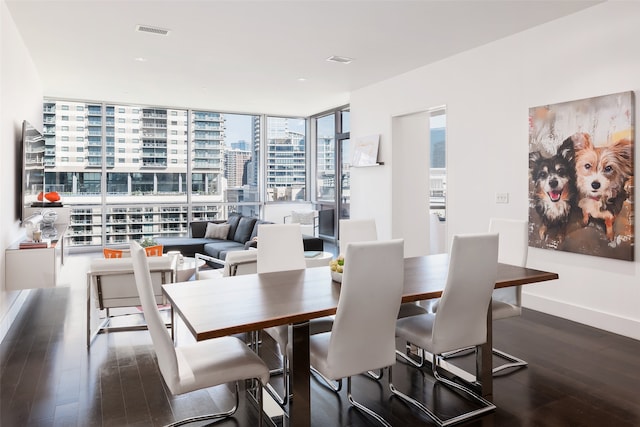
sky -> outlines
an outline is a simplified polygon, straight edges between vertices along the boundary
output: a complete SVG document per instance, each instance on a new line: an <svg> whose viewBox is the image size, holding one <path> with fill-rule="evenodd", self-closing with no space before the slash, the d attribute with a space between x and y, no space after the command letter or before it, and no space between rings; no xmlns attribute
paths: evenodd
<svg viewBox="0 0 640 427"><path fill-rule="evenodd" d="M225 132L226 138L226 144L229 145L238 141L243 140L247 142L252 142L252 115L230 114L225 113L224 116L226 120L226 128ZM290 119L289 126L290 130L304 133L304 119Z"/></svg>
<svg viewBox="0 0 640 427"><path fill-rule="evenodd" d="M229 114L225 114L226 122L226 141L227 145L242 140L249 142L252 140L251 133L252 135L252 127L251 120L252 116L248 115Z"/></svg>

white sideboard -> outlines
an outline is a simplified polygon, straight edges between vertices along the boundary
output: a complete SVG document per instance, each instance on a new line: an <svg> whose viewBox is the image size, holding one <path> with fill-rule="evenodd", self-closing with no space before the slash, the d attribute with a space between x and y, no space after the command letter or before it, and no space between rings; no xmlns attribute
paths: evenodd
<svg viewBox="0 0 640 427"><path fill-rule="evenodd" d="M56 287L60 269L63 264L67 249L65 239L68 226L68 208L60 208L58 220L54 225L57 231L57 235L48 248L39 248L19 249L20 242L14 243L5 250L5 286L7 291L37 288Z"/></svg>

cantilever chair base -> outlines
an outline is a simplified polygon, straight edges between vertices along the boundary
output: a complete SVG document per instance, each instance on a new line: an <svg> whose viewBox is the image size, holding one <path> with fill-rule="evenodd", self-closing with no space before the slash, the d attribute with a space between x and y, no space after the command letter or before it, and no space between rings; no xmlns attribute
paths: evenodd
<svg viewBox="0 0 640 427"><path fill-rule="evenodd" d="M381 416L372 410L362 404L358 402L353 398L351 388L352 382L351 377L347 377L347 392L348 400L352 406L366 414L376 420L381 424L386 427L391 427L391 425Z"/></svg>
<svg viewBox="0 0 640 427"><path fill-rule="evenodd" d="M340 379L334 382L325 376L320 372L312 366L310 368L311 372L317 376L322 380L322 384L323 384L331 390L335 392L337 392L341 391L342 387L342 379Z"/></svg>
<svg viewBox="0 0 640 427"><path fill-rule="evenodd" d="M389 385L391 392L402 400L415 406L435 422L438 426L446 427L466 421L480 416L495 410L496 406L491 402L478 395L468 388L449 379L440 375L437 371L437 356L434 354L432 362L432 372L437 383L439 382L448 387L461 392L482 406L479 408L448 419L444 420L439 417L423 403L401 392L393 385L392 378L392 367L389 368Z"/></svg>
<svg viewBox="0 0 640 427"><path fill-rule="evenodd" d="M494 375L507 369L512 368L517 369L529 366L527 362L521 359L509 354L497 349L493 348L492 350L493 354L506 360L509 362L493 368L492 372Z"/></svg>
<svg viewBox="0 0 640 427"><path fill-rule="evenodd" d="M402 361L403 361L417 368L422 368L425 363L424 350L417 346L418 357L419 355L419 362L410 357L409 354L411 349L411 345L407 342L406 349L406 354L396 349L396 355L401 357Z"/></svg>
<svg viewBox="0 0 640 427"><path fill-rule="evenodd" d="M528 362L524 360L497 349L492 347L492 354L508 361L507 363L497 366L492 369L492 372L494 375L510 368L514 368L514 370L528 366ZM468 354L468 352L473 350L473 347L469 347L445 353L442 356L443 359L447 359ZM404 357L406 361L406 356L400 353L400 355Z"/></svg>
<svg viewBox="0 0 640 427"><path fill-rule="evenodd" d="M233 407L229 410L217 413L191 417L170 424L165 427L175 427L191 423L212 420L218 420L230 417L234 415L238 408L239 404L239 388L237 380L235 386L235 403ZM258 404L262 409L261 394L261 386L258 380L258 397L259 401Z"/></svg>

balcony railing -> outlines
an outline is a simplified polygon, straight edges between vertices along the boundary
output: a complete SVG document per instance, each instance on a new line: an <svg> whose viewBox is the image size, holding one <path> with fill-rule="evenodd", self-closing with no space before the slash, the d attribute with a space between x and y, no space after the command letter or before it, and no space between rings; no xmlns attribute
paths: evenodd
<svg viewBox="0 0 640 427"><path fill-rule="evenodd" d="M224 203L192 204L191 209L191 219L188 216L189 206L185 204L158 205L154 201L147 205L134 204L102 205L74 205L67 196L65 204L71 207L71 211L69 235L71 248L77 247L100 246L104 242L108 244L118 243L126 243L132 240L137 240L143 236L188 236L188 224L190 220L203 219L225 219L230 212L243 212L243 208L249 215L255 212L259 212L260 203ZM102 224L103 216L107 223Z"/></svg>

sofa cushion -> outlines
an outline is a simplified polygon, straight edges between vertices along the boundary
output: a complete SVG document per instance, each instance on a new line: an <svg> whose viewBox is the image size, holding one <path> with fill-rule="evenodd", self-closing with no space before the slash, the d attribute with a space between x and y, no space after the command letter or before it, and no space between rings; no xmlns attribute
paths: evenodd
<svg viewBox="0 0 640 427"><path fill-rule="evenodd" d="M227 260L226 259L226 257L229 252L231 252L244 251L244 247L238 246L240 247L234 248L230 248L225 250L221 250L219 253L219 259Z"/></svg>
<svg viewBox="0 0 640 427"><path fill-rule="evenodd" d="M193 221L190 223L191 237L194 238L204 238L204 237L206 233L206 228L209 222L207 221Z"/></svg>
<svg viewBox="0 0 640 427"><path fill-rule="evenodd" d="M218 239L227 240L228 232L229 232L230 224L226 223L218 224L209 222L207 225L206 232L204 237L208 239Z"/></svg>
<svg viewBox="0 0 640 427"><path fill-rule="evenodd" d="M165 253L171 251L179 251L182 255L192 257L198 252L202 253L205 244L213 242L214 240L202 238L176 237L165 237L163 238L156 238L157 243L163 245L163 250Z"/></svg>
<svg viewBox="0 0 640 427"><path fill-rule="evenodd" d="M234 240L234 238L238 225L239 222L242 217L240 214L236 213L232 213L228 215L227 223L231 225L230 226L228 236L227 235L227 240Z"/></svg>
<svg viewBox="0 0 640 427"><path fill-rule="evenodd" d="M233 240L239 243L243 244L250 239L254 226L256 222L256 218L244 217L244 216L240 218Z"/></svg>
<svg viewBox="0 0 640 427"><path fill-rule="evenodd" d="M233 241L217 241L214 243L209 243L204 245L204 253L215 258L224 259L220 254L235 249L244 249L244 244Z"/></svg>

